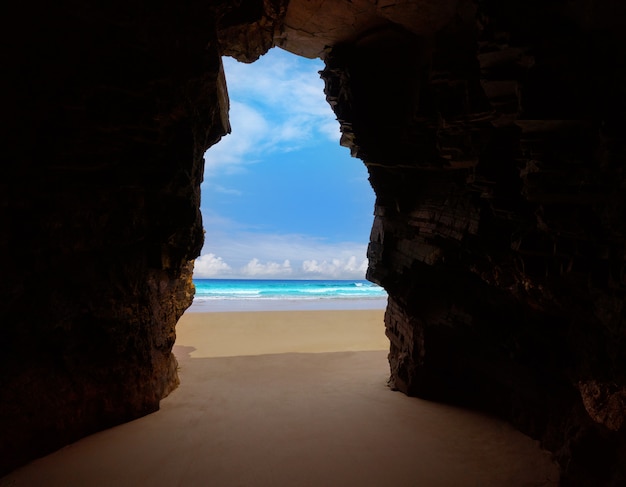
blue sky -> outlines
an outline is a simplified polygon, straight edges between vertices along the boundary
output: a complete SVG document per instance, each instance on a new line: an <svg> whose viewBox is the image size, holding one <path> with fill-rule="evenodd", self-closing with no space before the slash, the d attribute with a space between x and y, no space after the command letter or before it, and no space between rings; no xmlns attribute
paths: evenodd
<svg viewBox="0 0 626 487"><path fill-rule="evenodd" d="M323 62L298 57L275 47L253 64L241 64L226 56L223 60L230 99L230 119L232 132L207 151L201 207L206 235L202 255L196 259L194 278L363 279L367 265L366 250L373 216L374 194L367 179L367 172L362 162L350 156L349 150L339 145L339 125L323 94L324 84L318 73L323 67Z"/></svg>

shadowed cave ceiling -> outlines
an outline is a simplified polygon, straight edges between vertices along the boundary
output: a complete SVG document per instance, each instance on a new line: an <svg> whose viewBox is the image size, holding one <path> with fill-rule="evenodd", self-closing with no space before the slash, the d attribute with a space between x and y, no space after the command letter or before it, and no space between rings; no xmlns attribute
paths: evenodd
<svg viewBox="0 0 626 487"><path fill-rule="evenodd" d="M498 413L553 453L562 468L562 485L623 485L626 477L626 188L624 135L626 108L626 7L621 1L355 0L243 0L232 2L191 0L144 5L138 2L65 2L16 5L3 34L5 143L2 188L2 328L5 348L0 365L1 473L92 432L150 413L178 383L173 347L176 322L193 299L192 263L204 243L198 202L205 150L228 132L228 98L220 59L223 54L251 63L273 46L324 60L325 93L341 127L343 144L366 165L376 195L367 278L384 286L390 297L384 323L390 342L390 386L405 393Z"/></svg>

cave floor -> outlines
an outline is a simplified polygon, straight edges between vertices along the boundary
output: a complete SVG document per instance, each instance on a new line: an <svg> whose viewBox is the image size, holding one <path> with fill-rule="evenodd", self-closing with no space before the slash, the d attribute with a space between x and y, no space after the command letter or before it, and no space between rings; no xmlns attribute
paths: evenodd
<svg viewBox="0 0 626 487"><path fill-rule="evenodd" d="M203 319L196 315L189 323L179 323L176 353L180 366L181 386L162 402L161 410L144 418L95 434L27 465L0 480L0 486L123 486L390 486L460 486L501 487L558 485L558 471L548 455L534 442L505 423L478 413L405 396L386 387L387 369L386 350L271 353L225 357L196 356L202 345L199 340L215 341L208 325L202 333L190 322ZM345 312L339 323L330 318L324 321L322 333L338 333L347 320ZM267 313L263 328L268 329L290 314ZM233 325L231 334L216 339L241 339L242 329ZM262 342L263 338L248 329L246 340Z"/></svg>

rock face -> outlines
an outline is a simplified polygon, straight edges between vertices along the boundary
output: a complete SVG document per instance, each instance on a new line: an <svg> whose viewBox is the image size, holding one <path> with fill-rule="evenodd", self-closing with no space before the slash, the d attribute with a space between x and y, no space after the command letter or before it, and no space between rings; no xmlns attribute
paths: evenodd
<svg viewBox="0 0 626 487"><path fill-rule="evenodd" d="M177 383L175 360L171 354L175 323L192 299L191 260L199 253L203 238L198 206L204 151L228 131L228 103L219 54L250 62L276 44L306 57L323 56L327 98L342 126L342 143L366 163L377 198L370 245L368 278L383 285L391 295L385 319L390 343L391 386L408 394L475 407L502 415L551 450L563 468L562 485L623 485L626 481L626 152L622 135L626 124L626 9L622 2L502 1L247 0L240 1L166 2L147 8L116 1L105 7L67 2L14 13L5 35L7 77L5 169L2 184L2 329L5 346L0 365L0 473L88 433L150 412Z"/></svg>
<svg viewBox="0 0 626 487"><path fill-rule="evenodd" d="M0 472L97 430L155 411L161 398L177 385L176 361L171 353L177 320L192 302L191 261L199 252L204 239L199 210L199 186L203 176L203 151L228 130L226 93L211 10L199 4L188 10L165 6L144 11L121 2L103 7L68 4L40 5L36 13L14 8L3 46L12 46L6 59L8 87L4 91L5 138L2 189L2 251L0 312L4 347L0 361ZM185 27L201 16L210 28L190 30Z"/></svg>
<svg viewBox="0 0 626 487"><path fill-rule="evenodd" d="M621 485L625 482L626 354L625 260L626 208L624 144L617 136L623 131L626 95L623 30L616 29L617 10L607 8L579 9L558 5L480 2L475 11L464 7L445 28L426 40L394 26L329 50L324 73L328 98L342 125L344 144L366 163L377 199L370 245L368 278L383 285L391 295L385 319L390 349L391 385L405 393L479 408L502 415L554 452L563 469L562 485Z"/></svg>

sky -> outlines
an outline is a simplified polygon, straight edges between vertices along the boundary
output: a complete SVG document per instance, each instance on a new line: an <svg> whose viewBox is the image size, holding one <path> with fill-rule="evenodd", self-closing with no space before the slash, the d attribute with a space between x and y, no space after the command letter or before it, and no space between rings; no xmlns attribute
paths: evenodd
<svg viewBox="0 0 626 487"><path fill-rule="evenodd" d="M373 217L374 193L367 179L367 170L360 160L351 157L348 149L339 145L339 125L323 93L324 84L318 73L323 67L323 61L301 58L275 47L253 64L243 64L225 56L223 60L230 101L230 121L232 132L206 152L204 181L201 187L201 207L205 232L205 242L201 255L195 262L194 278L303 279L363 279L367 268L366 249Z"/></svg>

